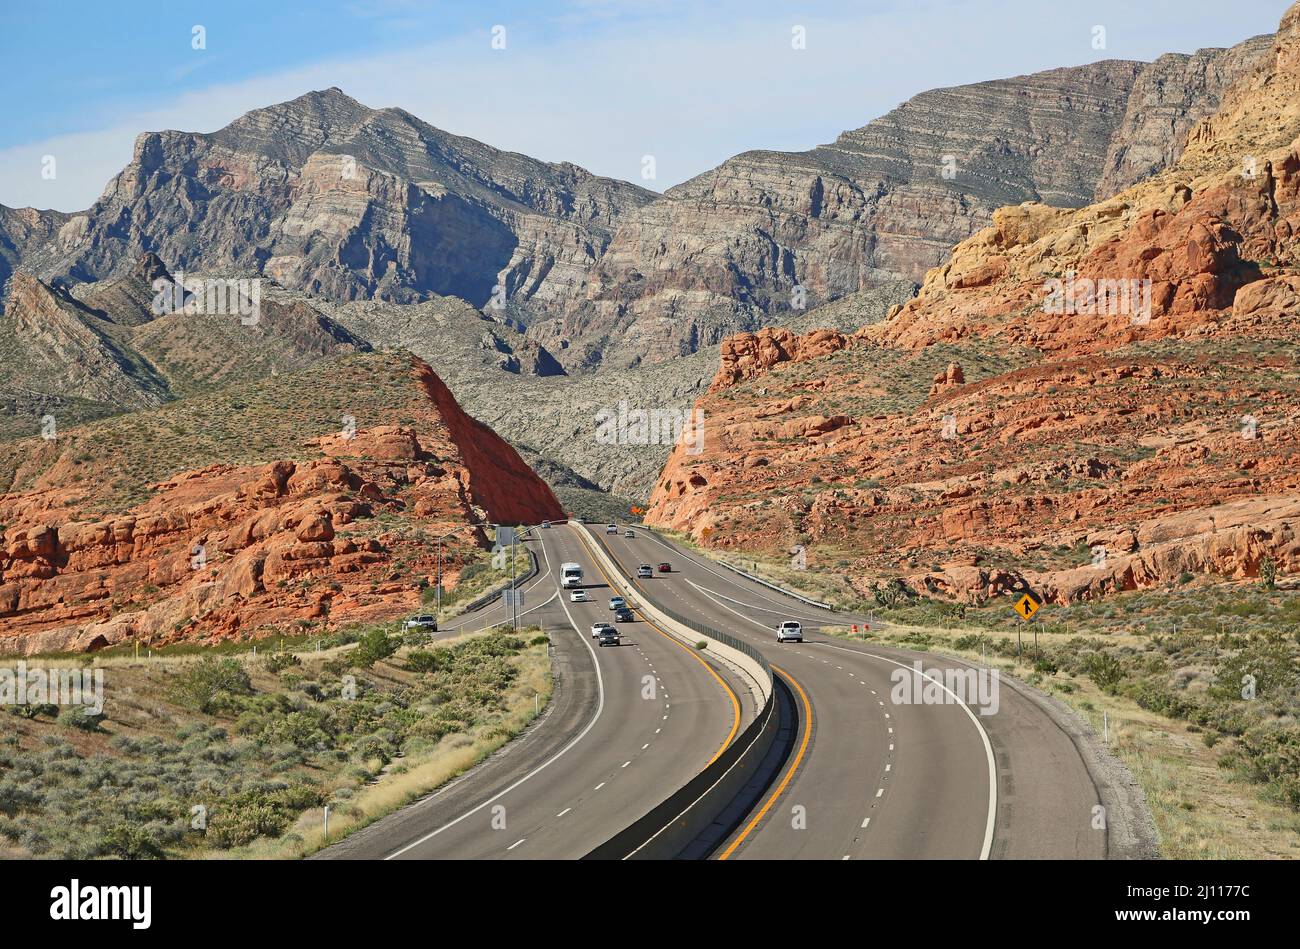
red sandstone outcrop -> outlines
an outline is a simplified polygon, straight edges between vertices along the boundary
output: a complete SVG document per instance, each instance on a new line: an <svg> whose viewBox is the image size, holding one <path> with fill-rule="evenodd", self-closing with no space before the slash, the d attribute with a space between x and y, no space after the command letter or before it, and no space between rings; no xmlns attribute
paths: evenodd
<svg viewBox="0 0 1300 949"><path fill-rule="evenodd" d="M1059 603L1206 574L1249 580L1270 561L1280 574L1300 572L1296 520L1300 512L1300 320L1300 8L1287 12L1270 56L1226 95L1224 110L1194 128L1178 166L1098 204L1074 210L1027 204L995 211L992 225L956 247L949 262L929 272L920 295L884 321L848 337L794 336L766 330L729 339L711 391L698 403L706 422L695 453L675 450L649 499L648 522L683 529L712 546L777 552L795 543L806 545L810 563L829 558L863 592L880 576L902 576L937 595L996 596L1024 577Z"/></svg>
<svg viewBox="0 0 1300 949"><path fill-rule="evenodd" d="M72 481L45 484L41 490L0 496L0 644L0 650L27 652L92 649L132 639L146 644L282 632L300 621L357 620L389 616L418 606L420 582L435 577L434 551L429 539L470 523L528 521L563 516L551 491L496 434L467 416L426 364L415 361L412 380L427 396L430 411L420 434L406 426L386 425L320 439L316 458L242 466L220 464L177 474L157 486L147 502L104 518L79 515L81 493ZM446 550L445 574L452 583L469 545L488 541L482 533L464 530Z"/></svg>

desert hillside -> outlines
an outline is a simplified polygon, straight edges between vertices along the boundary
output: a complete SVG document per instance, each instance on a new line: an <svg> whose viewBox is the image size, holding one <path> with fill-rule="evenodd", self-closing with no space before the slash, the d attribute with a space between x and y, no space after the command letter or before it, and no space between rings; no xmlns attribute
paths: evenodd
<svg viewBox="0 0 1300 949"><path fill-rule="evenodd" d="M29 439L0 445L0 548L0 649L23 652L90 649L131 639L155 643L279 632L300 621L384 618L419 606L421 591L437 577L432 539L465 527L447 546L449 580L489 537L479 525L538 521L563 514L551 491L494 432L464 413L443 383L424 362L394 353L345 356L290 374L68 429L52 439Z"/></svg>
<svg viewBox="0 0 1300 949"><path fill-rule="evenodd" d="M805 545L809 566L848 574L861 593L888 577L901 575L917 589L968 599L995 594L1023 576L1059 603L1206 574L1242 579L1300 570L1300 451L1300 258L1300 7L1291 8L1266 54L1224 93L1221 110L1190 128L1178 164L1105 200L1073 211L1029 202L995 211L991 225L956 247L949 262L928 272L921 293L882 323L851 334L770 330L729 339L710 393L698 402L706 418L702 452L676 450L650 498L650 522L687 531L710 545L775 555Z"/></svg>

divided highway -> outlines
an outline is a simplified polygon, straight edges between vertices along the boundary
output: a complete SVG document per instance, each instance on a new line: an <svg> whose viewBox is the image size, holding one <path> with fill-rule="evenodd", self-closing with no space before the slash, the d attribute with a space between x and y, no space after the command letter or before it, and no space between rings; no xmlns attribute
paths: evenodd
<svg viewBox="0 0 1300 949"><path fill-rule="evenodd" d="M613 619L606 603L612 591L574 529L559 525L536 530L530 543L540 559L540 574L526 585L520 623L541 624L550 634L556 651L557 689L552 707L520 739L439 792L376 823L317 855L321 858L424 859L581 858L678 790L720 754L755 714L747 689L687 646L638 617L636 622L618 624L624 639L619 647L597 647L589 632L591 623ZM557 581L561 562L580 562L590 603L572 603ZM460 620L455 628L472 630L508 622L508 611L498 602Z"/></svg>
<svg viewBox="0 0 1300 949"><path fill-rule="evenodd" d="M894 677L921 660L926 671L971 668L957 660L849 641L816 632L819 626L863 621L804 605L671 544L648 531L638 530L635 540L613 535L600 538L627 576L635 578L639 564L670 561L674 571L635 583L642 595L658 605L745 639L763 652L794 695L800 721L791 756L762 800L717 854L724 859L755 858L1101 858L1107 855L1106 831L1094 829L1099 794L1074 742L1034 700L1001 682L993 715L954 700L963 696L945 689L938 702L893 702ZM804 623L805 643L776 644L775 626L790 618Z"/></svg>

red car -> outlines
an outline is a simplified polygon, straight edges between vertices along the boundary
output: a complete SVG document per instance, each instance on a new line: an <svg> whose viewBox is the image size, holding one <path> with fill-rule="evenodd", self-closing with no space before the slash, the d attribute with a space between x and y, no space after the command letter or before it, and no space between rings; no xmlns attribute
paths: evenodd
<svg viewBox="0 0 1300 949"><path fill-rule="evenodd" d="M658 564L658 571L662 573L667 573L671 572L671 565L667 562L663 562Z"/></svg>

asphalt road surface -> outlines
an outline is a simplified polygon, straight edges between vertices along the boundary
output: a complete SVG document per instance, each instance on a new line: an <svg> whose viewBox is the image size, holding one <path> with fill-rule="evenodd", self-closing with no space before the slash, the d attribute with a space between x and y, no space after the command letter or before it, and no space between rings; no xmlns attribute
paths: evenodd
<svg viewBox="0 0 1300 949"><path fill-rule="evenodd" d="M877 646L818 633L818 627L863 621L802 604L673 545L645 530L634 538L599 536L627 576L635 578L638 564L670 561L674 571L634 583L648 600L745 639L760 649L793 691L801 718L792 756L759 804L715 855L723 859L1020 858L1105 858L1106 833L1094 828L1100 796L1072 740L1040 706L1011 687L985 678L985 695L946 678L940 687L912 672L913 661L922 660L924 674L952 669L968 678L972 667L952 659ZM775 626L791 618L805 624L805 643L776 643ZM902 679L915 688L902 692Z"/></svg>
<svg viewBox="0 0 1300 949"><path fill-rule="evenodd" d="M624 639L619 647L599 647L589 634L592 622L613 620L607 603L611 590L573 528L559 525L533 531L541 570L525 587L520 624L539 624L550 633L556 653L557 691L551 707L524 735L441 791L364 829L317 855L321 858L419 859L579 858L630 824L693 778L730 743L755 713L746 690L728 673L642 619L618 625ZM582 564L589 603L573 603L559 587L559 566L568 560ZM458 620L454 629L474 630L509 621L509 611L499 602Z"/></svg>

